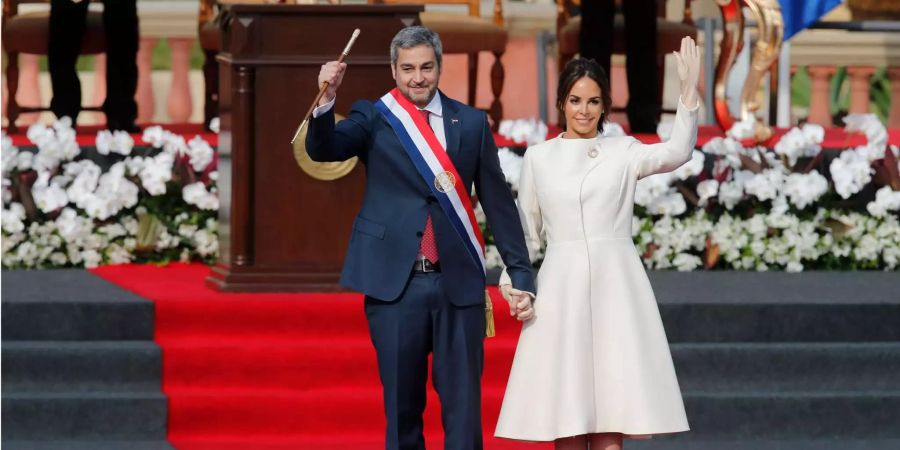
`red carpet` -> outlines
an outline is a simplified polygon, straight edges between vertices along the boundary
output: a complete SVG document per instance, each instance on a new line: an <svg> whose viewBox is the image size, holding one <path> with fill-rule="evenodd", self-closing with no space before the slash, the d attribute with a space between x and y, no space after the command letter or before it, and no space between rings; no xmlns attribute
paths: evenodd
<svg viewBox="0 0 900 450"><path fill-rule="evenodd" d="M384 418L374 350L370 343L360 294L226 294L207 289L202 283L210 269L201 265L173 264L167 267L144 265L105 266L92 271L103 278L153 301L156 306L156 340L163 350L163 389L169 398L169 441L182 450L279 449L347 449L374 450L383 448ZM508 314L508 306L493 290L498 337L486 339L486 357L483 381L483 419L486 449L544 449L550 445L530 445L492 438L520 326ZM439 401L430 386L425 420L426 438L430 449L442 448Z"/></svg>

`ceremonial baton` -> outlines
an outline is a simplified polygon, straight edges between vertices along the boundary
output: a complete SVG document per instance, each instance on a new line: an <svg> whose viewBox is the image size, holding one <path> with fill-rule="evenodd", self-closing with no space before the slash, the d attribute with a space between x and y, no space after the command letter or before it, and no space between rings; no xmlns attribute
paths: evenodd
<svg viewBox="0 0 900 450"><path fill-rule="evenodd" d="M311 105L300 125L297 129L290 143L293 144L300 132L307 123L318 103L324 94L330 84L326 81L321 88ZM340 64L349 53L360 33L360 29L356 28L345 48L339 57L338 64Z"/></svg>

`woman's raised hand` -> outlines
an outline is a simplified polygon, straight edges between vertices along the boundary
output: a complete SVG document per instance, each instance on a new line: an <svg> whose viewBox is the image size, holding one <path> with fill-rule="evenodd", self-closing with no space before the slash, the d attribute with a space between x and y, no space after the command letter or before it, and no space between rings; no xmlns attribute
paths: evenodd
<svg viewBox="0 0 900 450"><path fill-rule="evenodd" d="M679 77L681 82L681 100L688 108L692 108L697 105L698 99L698 90L701 64L700 59L700 49L691 37L684 37L681 42L681 48L679 52L673 52L677 60Z"/></svg>

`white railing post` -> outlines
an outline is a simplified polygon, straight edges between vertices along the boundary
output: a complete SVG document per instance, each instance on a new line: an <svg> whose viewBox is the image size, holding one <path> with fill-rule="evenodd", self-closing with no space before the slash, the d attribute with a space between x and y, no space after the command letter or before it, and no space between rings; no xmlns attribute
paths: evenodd
<svg viewBox="0 0 900 450"><path fill-rule="evenodd" d="M155 109L155 103L152 82L152 61L153 51L159 39L152 37L141 37L137 59L138 71L138 84L135 96L138 109L137 122L141 124L146 124L154 121Z"/></svg>
<svg viewBox="0 0 900 450"><path fill-rule="evenodd" d="M870 102L871 78L875 71L875 68L871 66L849 66L847 70L850 80L851 101L849 109L849 113L868 113L870 110Z"/></svg>
<svg viewBox="0 0 900 450"><path fill-rule="evenodd" d="M16 99L19 106L29 106L34 107L43 105L39 84L39 56L31 54L19 54L19 77L18 88ZM26 113L20 115L17 120L19 127L24 129L38 121L40 117L40 113Z"/></svg>
<svg viewBox="0 0 900 450"><path fill-rule="evenodd" d="M189 82L190 60L190 53L194 38L167 38L171 52L171 81L167 98L167 110L171 123L186 123L190 119L192 110L192 100Z"/></svg>
<svg viewBox="0 0 900 450"><path fill-rule="evenodd" d="M92 98L89 104L84 105L91 107L98 106L102 106L106 98L107 91L106 72L106 68L107 58L105 53L102 53L94 55L93 89ZM91 122L99 124L107 124L108 121L103 112L90 112Z"/></svg>

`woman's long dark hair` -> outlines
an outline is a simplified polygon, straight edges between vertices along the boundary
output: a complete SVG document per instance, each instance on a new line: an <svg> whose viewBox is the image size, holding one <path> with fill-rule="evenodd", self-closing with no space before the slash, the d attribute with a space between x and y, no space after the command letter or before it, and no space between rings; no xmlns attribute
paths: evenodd
<svg viewBox="0 0 900 450"><path fill-rule="evenodd" d="M593 59L578 58L572 60L566 64L559 78L557 97L557 108L564 118L564 104L575 82L583 77L587 77L593 80L599 85L601 93L601 102L603 107L603 111L598 122L598 131L602 133L604 124L610 110L612 101L611 98L609 78L603 67Z"/></svg>

